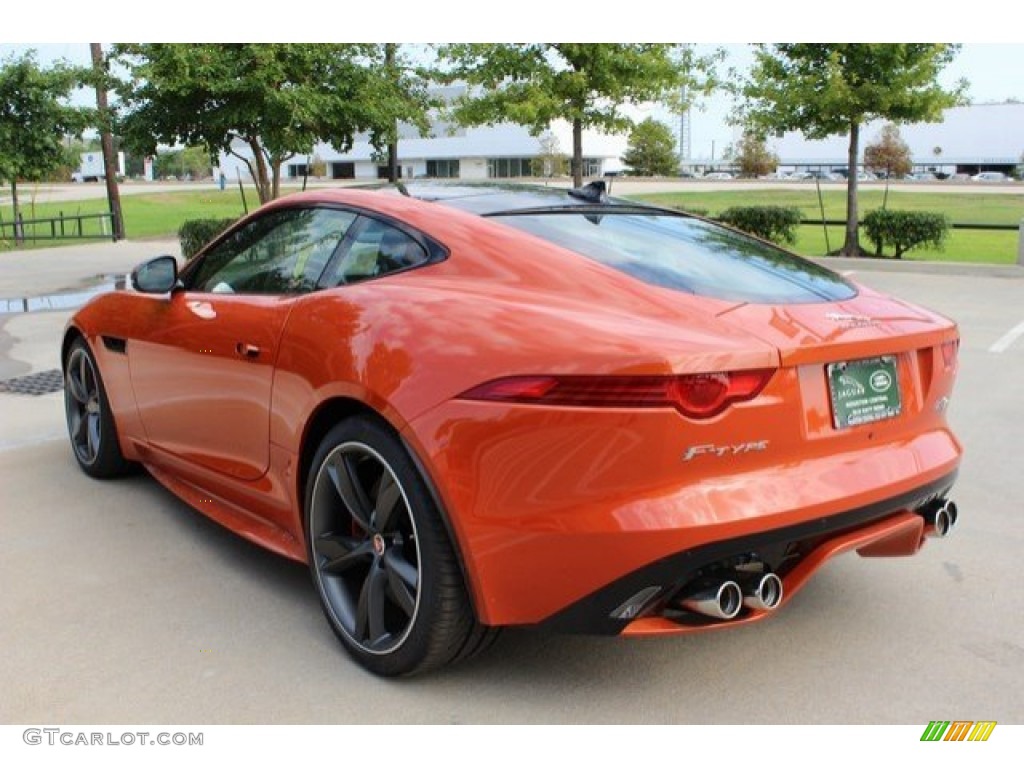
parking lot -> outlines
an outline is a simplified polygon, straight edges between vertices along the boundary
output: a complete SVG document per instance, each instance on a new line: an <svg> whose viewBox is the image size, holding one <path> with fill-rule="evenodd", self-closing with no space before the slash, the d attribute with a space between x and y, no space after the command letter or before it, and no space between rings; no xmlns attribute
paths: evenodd
<svg viewBox="0 0 1024 768"><path fill-rule="evenodd" d="M952 315L961 325L960 377L949 415L967 453L953 495L961 510L960 524L949 539L929 543L915 558L866 560L851 554L835 559L777 616L748 628L672 638L628 639L546 635L524 630L507 631L486 655L450 670L409 681L379 681L352 664L324 622L306 570L243 541L196 513L144 474L112 482L91 481L77 469L65 440L61 395L0 394L0 648L0 722L125 723L917 723L958 719L1024 723L1024 591L1016 581L1024 542L1024 331L1024 277L1024 268L968 269L847 262L836 266L866 284ZM170 243L96 245L44 262L45 255L0 261L0 299L84 289L92 275L124 273L134 261L172 248ZM0 315L0 380L57 367L59 338L68 310Z"/></svg>

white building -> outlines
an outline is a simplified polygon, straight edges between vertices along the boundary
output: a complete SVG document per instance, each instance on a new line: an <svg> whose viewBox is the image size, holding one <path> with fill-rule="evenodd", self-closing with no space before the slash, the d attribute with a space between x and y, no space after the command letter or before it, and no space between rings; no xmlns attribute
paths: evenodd
<svg viewBox="0 0 1024 768"><path fill-rule="evenodd" d="M540 155L551 154L551 139L546 140L548 147L546 153L540 137L532 136L526 127L513 124L466 128L435 120L431 127L430 137L422 138L413 126L399 126L398 161L401 178L423 177L474 180L551 175L551 169L534 162ZM327 144L318 144L310 155L296 155L285 163L282 175L293 178L305 176L307 164L320 160L326 165L326 178L374 180L387 177L386 159L370 144L368 135L357 136L352 149L342 152ZM583 133L583 176L598 176L623 169L620 157L626 150L627 136L606 134L586 129ZM572 154L572 127L567 121L554 121L546 134L554 138L558 154ZM221 154L219 170L233 180L239 172L244 179L249 175L248 166L238 157ZM234 150L251 159L251 150L242 142ZM443 89L447 98L455 98L463 88Z"/></svg>
<svg viewBox="0 0 1024 768"><path fill-rule="evenodd" d="M915 170L973 174L983 171L1001 171L1008 174L1021 163L1024 150L1024 103L999 103L964 106L945 110L942 122L899 125L901 137L909 145ZM819 168L845 168L847 164L848 136L836 136L823 140L810 141L793 131L767 143L779 157L781 170L809 170ZM877 140L886 121L874 121L861 127L860 138L861 162L864 146Z"/></svg>

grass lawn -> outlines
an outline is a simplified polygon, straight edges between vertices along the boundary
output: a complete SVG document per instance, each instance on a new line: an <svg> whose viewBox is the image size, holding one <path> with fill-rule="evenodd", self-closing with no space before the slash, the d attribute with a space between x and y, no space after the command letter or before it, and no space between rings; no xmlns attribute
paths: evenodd
<svg viewBox="0 0 1024 768"><path fill-rule="evenodd" d="M125 195L121 199L126 235L130 239L139 239L165 237L174 238L182 222L193 219L238 217L244 213L239 191L228 188L223 191L212 189L196 191ZM62 212L63 216L107 212L106 198L98 199L31 205L27 195L22 200L21 208L24 220L55 217ZM259 206L254 190L247 190L247 201L250 211ZM98 220L91 220L85 226L85 232L98 234ZM12 212L8 206L1 212L6 222L11 222ZM37 246L60 245L63 241L40 241ZM39 227L39 233L49 235L49 224ZM12 243L1 243L0 247L12 247ZM31 229L26 234L31 240ZM71 224L65 225L70 232Z"/></svg>
<svg viewBox="0 0 1024 768"><path fill-rule="evenodd" d="M929 193L896 186L889 192L888 207L892 209L945 213L953 223L1013 225L1013 231L955 230L950 232L943 250L914 250L904 255L904 259L911 260L1014 264L1017 259L1019 234L1017 228L1024 214L1024 194ZM706 210L712 217L732 206L761 205L798 206L806 218L821 219L821 213L815 188L806 188L668 193L634 196L640 200L660 205ZM821 256L827 252L822 226L800 226L794 250L804 255ZM822 189L826 219L840 220L845 217L845 188ZM872 188L859 192L860 217L869 211L882 206L884 191ZM829 244L833 251L842 245L844 234L843 227L829 227ZM870 244L862 240L862 245L870 248Z"/></svg>
<svg viewBox="0 0 1024 768"><path fill-rule="evenodd" d="M967 191L948 193L928 193L901 185L890 189L887 206L891 209L945 213L953 223L1018 225L1024 213L1024 194L980 194ZM792 206L800 208L805 217L821 220L821 213L815 188L811 186L791 189L774 189L669 193L638 195L633 197L654 204L705 209L714 216L730 206L764 205ZM822 190L826 219L844 219L846 208L846 188L830 185ZM861 216L874 209L882 207L884 192L881 188L860 189L858 197Z"/></svg>
<svg viewBox="0 0 1024 768"><path fill-rule="evenodd" d="M224 218L240 216L243 210L238 191L228 188L181 192L163 192L122 196L126 235L132 239L174 237L183 221L200 218ZM1004 224L1016 227L1024 216L1024 194L929 193L902 186L890 190L888 206L895 209L942 212L956 223ZM640 195L635 198L656 204L706 210L712 217L732 205L782 205L799 207L807 218L821 219L815 187L802 185L787 189L688 192ZM916 250L905 255L905 259L1012 264L1017 260L1018 231L952 230L942 251ZM29 196L24 195L22 211L26 219L102 212L106 210L106 199L32 205ZM824 232L820 226L800 226L794 250L804 255L819 256L826 253ZM823 192L826 219L843 219L845 215L845 188L830 184ZM861 215L882 205L884 190L872 188L860 191ZM829 241L833 251L842 244L842 227L829 227ZM250 211L259 205L253 190L246 190ZM11 221L10 207L0 211L5 221ZM57 245L63 241L40 241L38 247ZM87 230L98 234L98 223L92 220ZM0 242L0 251L14 246L9 242ZM48 225L39 232L49 234Z"/></svg>

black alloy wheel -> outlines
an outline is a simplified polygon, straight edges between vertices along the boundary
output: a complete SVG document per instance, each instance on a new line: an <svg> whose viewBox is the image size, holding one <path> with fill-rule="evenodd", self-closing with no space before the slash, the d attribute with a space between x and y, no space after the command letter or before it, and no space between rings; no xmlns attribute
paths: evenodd
<svg viewBox="0 0 1024 768"><path fill-rule="evenodd" d="M99 478L112 477L123 473L128 465L121 452L115 426L101 378L94 359L84 340L80 338L71 345L64 365L64 400L69 437L76 461L88 475Z"/></svg>
<svg viewBox="0 0 1024 768"><path fill-rule="evenodd" d="M436 668L481 649L494 632L476 623L458 562L435 502L400 439L386 425L371 417L355 417L340 423L325 436L312 463L306 490L307 549L312 577L329 624L353 658L370 671L381 676L409 675Z"/></svg>

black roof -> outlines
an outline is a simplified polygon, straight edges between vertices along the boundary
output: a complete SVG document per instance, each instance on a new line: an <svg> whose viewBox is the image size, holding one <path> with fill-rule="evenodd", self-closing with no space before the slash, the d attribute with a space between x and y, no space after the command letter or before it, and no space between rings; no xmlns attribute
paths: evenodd
<svg viewBox="0 0 1024 768"><path fill-rule="evenodd" d="M376 189L388 189L421 200L435 202L482 216L541 210L600 207L606 210L610 208L649 209L655 208L620 198L600 197L596 194L599 187L588 185L581 190L526 184L492 182L471 183L463 182L415 181L406 183L373 185Z"/></svg>

